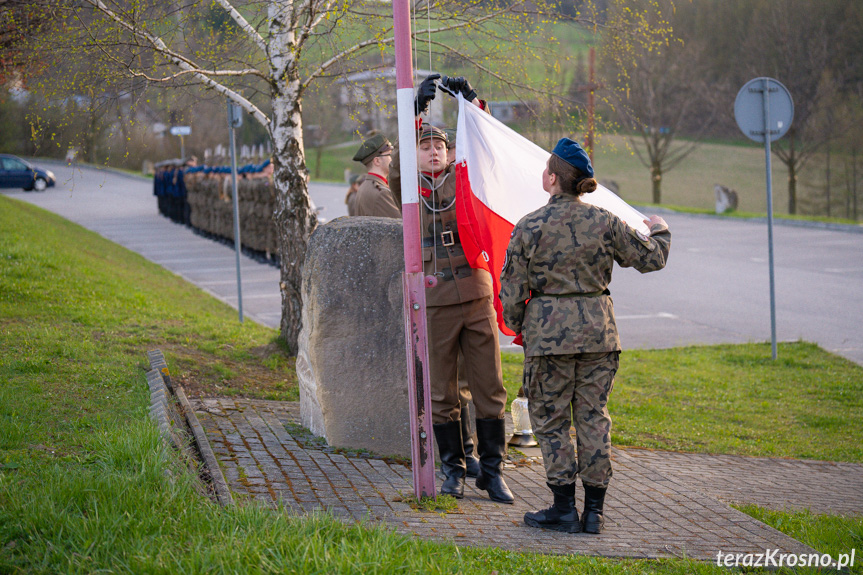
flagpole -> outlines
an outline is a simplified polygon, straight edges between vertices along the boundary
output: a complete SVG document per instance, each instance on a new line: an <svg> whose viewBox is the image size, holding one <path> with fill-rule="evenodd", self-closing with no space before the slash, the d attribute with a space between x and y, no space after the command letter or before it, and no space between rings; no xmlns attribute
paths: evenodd
<svg viewBox="0 0 863 575"><path fill-rule="evenodd" d="M420 218L416 154L414 153L416 138L413 83L414 75L411 57L411 32L409 0L393 0L393 13L395 48L399 143L401 147L400 162L405 268L403 279L404 312L409 405L410 411L412 465L415 496L435 497L434 459L429 378L425 292L420 240Z"/></svg>

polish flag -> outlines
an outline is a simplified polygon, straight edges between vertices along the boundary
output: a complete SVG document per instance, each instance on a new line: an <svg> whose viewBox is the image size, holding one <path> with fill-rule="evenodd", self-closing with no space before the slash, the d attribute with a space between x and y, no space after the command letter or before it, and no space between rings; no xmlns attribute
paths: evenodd
<svg viewBox="0 0 863 575"><path fill-rule="evenodd" d="M500 329L504 334L515 335L502 321L502 306L498 296L500 289L500 276L513 227L521 218L546 204L550 196L542 188L542 174L550 154L466 100L459 94L459 111L456 145L456 203L459 234L464 251L471 266L488 270L493 278L494 302ZM597 190L580 198L584 201L609 210L634 228L648 235L649 230L643 221L646 217L608 189L600 185Z"/></svg>

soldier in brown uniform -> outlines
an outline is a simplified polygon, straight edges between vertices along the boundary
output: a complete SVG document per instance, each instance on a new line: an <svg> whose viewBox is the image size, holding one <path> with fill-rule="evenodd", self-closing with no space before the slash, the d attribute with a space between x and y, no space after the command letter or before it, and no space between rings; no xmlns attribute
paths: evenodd
<svg viewBox="0 0 863 575"><path fill-rule="evenodd" d="M362 163L367 167L368 171L356 194L355 208L357 216L374 216L400 218L401 212L389 188L388 177L390 170L392 146L388 140L382 134L376 134L363 142L353 159Z"/></svg>
<svg viewBox="0 0 863 575"><path fill-rule="evenodd" d="M477 446L480 462L476 484L478 488L486 490L492 500L511 504L515 499L502 477L503 461L506 452L504 414L507 395L503 385L496 315L493 305L492 278L486 270L471 268L461 246L456 218L456 194L455 167L446 163L447 135L437 127L424 126L418 135L417 155L419 172L421 225L424 274L436 278L436 285L426 290L433 427L445 477L440 492L463 498L466 467L457 376L458 350L464 353L466 376L476 411ZM436 74L423 81L419 89L416 104L417 120L434 96ZM460 92L476 105L483 107L464 78L451 78L448 87L454 92ZM401 198L398 149L394 153L390 184L396 197Z"/></svg>
<svg viewBox="0 0 863 575"><path fill-rule="evenodd" d="M349 188L345 198L345 204L346 204L349 216L356 216L356 194L360 185L365 178L359 174L352 174L349 179Z"/></svg>
<svg viewBox="0 0 863 575"><path fill-rule="evenodd" d="M664 220L656 215L647 220L650 236L635 230L606 210L581 201L578 196L594 191L597 185L589 158L577 143L566 138L559 141L542 176L544 190L552 194L547 205L521 219L513 231L502 276L500 297L506 325L523 336L525 354L523 386L528 399L532 426L543 455L548 484L555 502L549 509L524 514L527 525L569 532L602 532L604 495L612 475L610 455L611 420L606 406L617 368L621 349L608 287L614 262L623 267L633 267L643 273L664 268L670 247L670 233ZM580 473L585 493L585 504L581 523L575 505L575 480ZM569 432L573 419L577 434L577 461Z"/></svg>

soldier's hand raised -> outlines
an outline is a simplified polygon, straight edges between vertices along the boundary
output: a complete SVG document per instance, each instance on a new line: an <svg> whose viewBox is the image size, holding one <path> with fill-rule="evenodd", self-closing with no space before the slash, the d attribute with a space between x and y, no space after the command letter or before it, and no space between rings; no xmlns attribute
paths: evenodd
<svg viewBox="0 0 863 575"><path fill-rule="evenodd" d="M435 98L436 88L435 81L441 77L440 74L431 74L421 83L418 89L414 104L415 104L415 115L419 116L421 114L426 112L428 108L429 102Z"/></svg>
<svg viewBox="0 0 863 575"><path fill-rule="evenodd" d="M668 228L667 224L663 218L657 215L653 215L648 219L643 220L648 227L653 233L653 225L660 225L663 230ZM655 231L661 231L660 229Z"/></svg>
<svg viewBox="0 0 863 575"><path fill-rule="evenodd" d="M461 93L468 102L472 101L477 97L477 93L471 86L469 82L463 77L450 77L444 76L441 80L441 85L445 88L452 94Z"/></svg>

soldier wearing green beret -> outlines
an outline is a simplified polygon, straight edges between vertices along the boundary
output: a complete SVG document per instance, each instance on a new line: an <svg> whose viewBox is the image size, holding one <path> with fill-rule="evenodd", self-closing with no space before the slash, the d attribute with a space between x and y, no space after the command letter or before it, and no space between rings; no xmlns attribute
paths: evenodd
<svg viewBox="0 0 863 575"><path fill-rule="evenodd" d="M657 215L646 220L650 235L637 231L608 211L580 200L581 195L593 192L597 187L591 162L581 146L566 137L558 142L542 175L543 189L551 195L548 204L521 219L513 230L502 275L500 296L506 325L522 337L525 352L523 386L528 401L532 428L542 451L547 479L555 503L548 509L524 514L524 522L530 526L569 532L601 533L604 524L603 507L605 494L612 475L610 444L611 421L607 408L621 349L608 287L615 261L622 267L633 267L643 273L664 268L669 252L671 236L665 221ZM575 506L576 475L581 475L585 502L581 522ZM569 430L573 422L576 429L577 461Z"/></svg>
<svg viewBox="0 0 863 575"><path fill-rule="evenodd" d="M492 277L486 270L472 268L465 255L459 235L456 208L455 166L447 161L448 135L442 130L432 126L422 126L419 116L434 97L438 75L434 74L423 81L419 88L415 105L418 122L421 126L416 150L419 173L421 225L424 274L435 278L437 283L426 291L430 378L433 428L445 478L440 491L458 498L463 497L467 465L465 444L462 429L462 407L460 403L458 380L459 351L463 352L465 373L476 413L477 450L479 455L476 486L486 491L493 501L511 504L514 498L503 478L503 462L506 452L504 413L507 395L503 385L497 322L493 302ZM460 92L476 106L484 106L464 78L449 78L440 82L452 93ZM398 149L394 153L391 180L394 196L401 198Z"/></svg>
<svg viewBox="0 0 863 575"><path fill-rule="evenodd" d="M367 174L357 190L355 204L356 215L401 218L401 212L390 190L388 179L391 161L392 147L388 139L381 134L375 134L364 141L352 160L363 163L367 169Z"/></svg>

